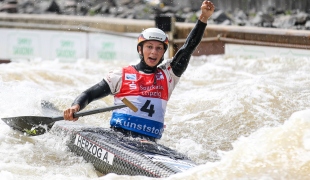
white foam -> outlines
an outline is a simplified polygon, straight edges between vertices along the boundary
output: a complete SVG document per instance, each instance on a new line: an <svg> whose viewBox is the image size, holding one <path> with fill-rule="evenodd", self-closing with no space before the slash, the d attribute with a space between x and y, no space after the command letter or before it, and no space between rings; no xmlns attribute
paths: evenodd
<svg viewBox="0 0 310 180"><path fill-rule="evenodd" d="M309 112L310 92L310 62L309 58L286 58L276 57L251 59L242 57L224 56L206 56L193 58L170 99L166 115L166 129L160 143L185 153L200 165L186 172L165 179L305 179L308 175L308 169L310 143ZM4 64L0 64L0 117L24 115L40 115L40 103L42 99L50 101L60 109L68 108L76 96L89 87L100 81L109 71L132 63L125 61L112 62L81 60L74 64L51 61L38 61ZM89 179L96 178L97 174L92 165L68 151L62 139L56 139L52 134L28 138L23 137L12 130L4 123L0 121L0 176L9 179ZM80 123L96 125L105 127L109 126L109 112L90 116L79 118ZM113 104L113 98L109 97L90 104L87 109ZM98 179L152 179L145 177L118 176L113 173Z"/></svg>

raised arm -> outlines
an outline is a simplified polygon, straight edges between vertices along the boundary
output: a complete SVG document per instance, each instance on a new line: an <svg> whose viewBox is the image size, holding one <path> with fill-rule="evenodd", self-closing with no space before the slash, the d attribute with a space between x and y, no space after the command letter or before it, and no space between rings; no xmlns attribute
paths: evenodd
<svg viewBox="0 0 310 180"><path fill-rule="evenodd" d="M191 56L194 51L199 44L203 36L205 29L207 25L207 21L209 18L213 13L215 8L212 2L208 1L204 1L202 4L201 9L201 14L195 26L190 33L187 38L185 43L178 51L174 57L171 63L171 67L175 75L179 77L183 74L187 67Z"/></svg>

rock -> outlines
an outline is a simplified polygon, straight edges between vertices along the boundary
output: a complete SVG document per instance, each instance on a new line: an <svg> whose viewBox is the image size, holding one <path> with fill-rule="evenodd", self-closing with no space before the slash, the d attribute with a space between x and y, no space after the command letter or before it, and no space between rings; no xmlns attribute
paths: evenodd
<svg viewBox="0 0 310 180"><path fill-rule="evenodd" d="M3 4L0 8L0 12L15 13L17 13L18 12L17 5L11 4Z"/></svg>
<svg viewBox="0 0 310 180"><path fill-rule="evenodd" d="M268 6L266 10L266 13L270 14L274 14L272 15L276 14L276 7L272 5L270 6Z"/></svg>
<svg viewBox="0 0 310 180"><path fill-rule="evenodd" d="M254 18L250 21L252 25L256 26L271 27L272 23L274 20L274 18L270 15L262 12L258 12Z"/></svg>
<svg viewBox="0 0 310 180"><path fill-rule="evenodd" d="M56 1L54 0L53 0L50 2L51 1L47 2L48 6L47 7L46 12L51 13L55 13L60 14L61 12L60 7Z"/></svg>
<svg viewBox="0 0 310 180"><path fill-rule="evenodd" d="M306 29L305 25L308 20L310 20L309 14L308 14L304 12L298 12L297 14L291 15L281 15L276 17L274 23L273 21L273 26L277 28L292 29Z"/></svg>
<svg viewBox="0 0 310 180"><path fill-rule="evenodd" d="M119 6L117 9L117 13L116 17L121 18L126 18L131 14L133 14L133 9L129 9L125 6Z"/></svg>
<svg viewBox="0 0 310 180"><path fill-rule="evenodd" d="M89 4L88 4L84 2L80 2L82 3L78 3L77 6L77 15L84 16L88 14L86 13L88 13L90 8Z"/></svg>
<svg viewBox="0 0 310 180"><path fill-rule="evenodd" d="M150 15L149 17L150 14L154 14L154 10L153 9L149 7L144 4L140 4L134 7L134 19L149 19Z"/></svg>
<svg viewBox="0 0 310 180"><path fill-rule="evenodd" d="M119 6L123 6L127 5L131 3L131 0L115 0L116 5Z"/></svg>
<svg viewBox="0 0 310 180"><path fill-rule="evenodd" d="M164 5L173 6L174 6L173 1L169 0L162 0L162 2Z"/></svg>
<svg viewBox="0 0 310 180"><path fill-rule="evenodd" d="M231 20L227 19L225 20L218 25L232 25L232 24Z"/></svg>
<svg viewBox="0 0 310 180"><path fill-rule="evenodd" d="M175 14L179 9L178 7L167 6L163 6L165 7L161 8L161 12L164 13L171 13Z"/></svg>
<svg viewBox="0 0 310 180"><path fill-rule="evenodd" d="M305 25L305 29L308 30L310 30L310 20L308 20Z"/></svg>
<svg viewBox="0 0 310 180"><path fill-rule="evenodd" d="M200 14L200 8L202 0L130 0L0 0L0 12L7 13L41 14L59 14L85 16L96 16L113 17L131 19L135 19L154 20L156 15L174 16L177 22L188 22L192 23L196 22ZM239 1L232 2L227 0L220 1L222 2L214 1L217 8L207 23L211 24L247 26L247 25L269 27L283 28L300 29L309 29L309 24L310 16L307 10L309 3L305 3L305 1L296 0L295 4L298 1L298 5L294 5L281 2L278 0L272 0L267 3L264 1L256 1L252 0L246 3ZM291 9L293 7L301 7L301 9ZM235 10L227 8L239 7ZM257 12L258 9L263 9L263 11ZM292 7L289 10L287 7L288 6ZM229 9L225 13L225 9Z"/></svg>
<svg viewBox="0 0 310 180"><path fill-rule="evenodd" d="M183 13L187 13L192 12L192 9L188 7L184 7L186 8L182 8L181 10Z"/></svg>
<svg viewBox="0 0 310 180"><path fill-rule="evenodd" d="M282 28L286 29L291 28L295 25L296 21L296 20L297 19L292 16L282 15L278 17L277 17L273 23L273 26L277 28Z"/></svg>
<svg viewBox="0 0 310 180"><path fill-rule="evenodd" d="M98 3L100 4L97 4L89 8L88 13L88 15L93 16L91 15L106 13L101 10L103 10L108 12L110 12L105 9L101 9L103 8L103 3Z"/></svg>
<svg viewBox="0 0 310 180"><path fill-rule="evenodd" d="M310 19L310 18L309 14L308 14L304 12L299 12L295 15L294 16L296 20L296 24L299 25L303 25L307 22L306 21Z"/></svg>
<svg viewBox="0 0 310 180"><path fill-rule="evenodd" d="M61 14L61 9L57 2L54 0L51 1L47 0L44 0L40 1L36 3L34 3L35 7L35 9L34 13L37 14Z"/></svg>
<svg viewBox="0 0 310 180"><path fill-rule="evenodd" d="M197 13L190 12L188 14L187 12L184 16L185 20L185 22L196 22L198 18L196 14Z"/></svg>
<svg viewBox="0 0 310 180"><path fill-rule="evenodd" d="M19 6L20 6L19 11L19 13L27 14L31 14L35 12L35 6L33 2L29 0L28 0L21 2Z"/></svg>
<svg viewBox="0 0 310 180"><path fill-rule="evenodd" d="M231 19L224 11L220 10L219 10L215 12L214 13L212 16L213 21L218 24L227 23L227 20L231 21ZM199 13L200 15L200 12Z"/></svg>
<svg viewBox="0 0 310 180"><path fill-rule="evenodd" d="M13 13L18 13L18 5L16 0L8 0L4 1L0 8L0 12Z"/></svg>
<svg viewBox="0 0 310 180"><path fill-rule="evenodd" d="M235 13L234 18L234 24L238 25L239 26L244 26L249 23L247 21L248 19L248 18L246 14L243 12L245 11L239 10Z"/></svg>

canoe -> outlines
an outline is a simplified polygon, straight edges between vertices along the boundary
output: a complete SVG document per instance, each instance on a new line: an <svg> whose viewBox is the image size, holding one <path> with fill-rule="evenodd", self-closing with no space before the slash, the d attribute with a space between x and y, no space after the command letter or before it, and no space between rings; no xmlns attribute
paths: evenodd
<svg viewBox="0 0 310 180"><path fill-rule="evenodd" d="M87 162L91 162L97 171L103 174L114 173L119 175L144 176L161 178L162 177L168 177L174 174L185 171L196 166L196 164L186 156L172 149L151 141L146 141L139 138L125 137L121 132L117 132L109 128L96 127L83 125L76 122L57 121L49 132L58 136L67 137L66 145L68 146L71 151L78 155L83 157Z"/></svg>
<svg viewBox="0 0 310 180"><path fill-rule="evenodd" d="M23 133L24 135L35 136L41 135L47 132L64 138L69 149L76 154L83 157L86 161L92 163L96 170L103 174L113 173L121 175L141 176L158 177L156 178L167 177L185 171L196 166L195 162L191 161L188 157L172 149L152 141L148 141L144 139L125 136L123 133L115 131L109 128L104 128L91 126L80 124L76 122L64 121L62 115L62 111L58 110L52 103L44 101L41 105L42 107L42 114L48 116L25 116L1 118L4 122L12 128ZM80 116L98 113L124 107L124 104L119 106L113 106L76 113Z"/></svg>

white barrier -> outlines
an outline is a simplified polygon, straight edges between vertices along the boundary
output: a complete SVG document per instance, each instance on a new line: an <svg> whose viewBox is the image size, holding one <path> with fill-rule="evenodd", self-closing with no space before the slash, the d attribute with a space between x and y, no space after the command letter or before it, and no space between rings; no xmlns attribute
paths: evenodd
<svg viewBox="0 0 310 180"><path fill-rule="evenodd" d="M113 35L109 35L97 33L75 32L54 31L44 30L7 29L0 29L0 59L15 60L29 60L39 58L45 60L58 60L66 62L73 62L79 59L106 60L117 60L124 59L133 60L138 58L136 47L137 38L123 37Z"/></svg>
<svg viewBox="0 0 310 180"><path fill-rule="evenodd" d="M19 60L29 60L38 58L44 60L57 60L67 62L73 62L79 59L104 60L133 60L138 59L138 54L136 48L138 34L133 34L133 36L121 36L98 33L76 32L59 31L39 30L13 29L4 29L0 29L0 60L10 60L14 61ZM310 51L301 49L259 46L249 45L225 44L225 54L232 55L252 57L254 58L261 57L279 56L292 57L310 57ZM167 50L164 58L169 58Z"/></svg>
<svg viewBox="0 0 310 180"><path fill-rule="evenodd" d="M227 55L244 56L252 58L267 57L273 56L292 57L310 57L310 51L308 50L301 49L287 48L261 46L249 45L226 44L225 44L225 54Z"/></svg>
<svg viewBox="0 0 310 180"><path fill-rule="evenodd" d="M130 38L117 36L113 35L94 33L90 33L88 37L89 47L89 59L102 60L134 60L139 58L136 47L137 45L137 38ZM134 36L138 38L138 35Z"/></svg>
<svg viewBox="0 0 310 180"><path fill-rule="evenodd" d="M86 57L87 38L87 34L85 33L72 32L68 33L60 31L47 31L31 30L9 29L0 29L0 38L2 43L0 45L0 59L21 60L26 59L31 59L40 58L49 60L58 59L64 61L72 61L77 59Z"/></svg>

